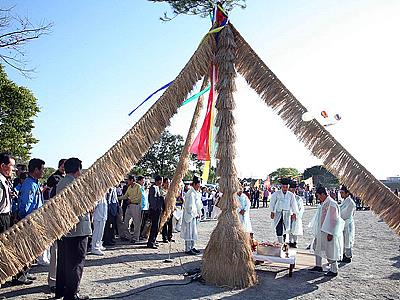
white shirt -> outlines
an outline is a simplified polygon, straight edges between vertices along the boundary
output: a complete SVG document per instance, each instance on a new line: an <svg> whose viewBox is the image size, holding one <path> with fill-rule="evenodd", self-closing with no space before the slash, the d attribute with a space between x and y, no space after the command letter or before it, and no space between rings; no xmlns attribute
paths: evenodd
<svg viewBox="0 0 400 300"><path fill-rule="evenodd" d="M277 213L275 212L288 211L292 211L292 213L296 213L297 211L295 195L292 192L288 191L284 193L280 190L276 192L271 196L271 204L270 202L271 211Z"/></svg>
<svg viewBox="0 0 400 300"><path fill-rule="evenodd" d="M5 213L10 213L11 211L11 201L9 191L9 186L6 177L2 174L0 172L0 180L4 188L3 192L5 192L5 199L6 199L5 203L0 203L0 213L4 214ZM0 201L2 200L1 198Z"/></svg>

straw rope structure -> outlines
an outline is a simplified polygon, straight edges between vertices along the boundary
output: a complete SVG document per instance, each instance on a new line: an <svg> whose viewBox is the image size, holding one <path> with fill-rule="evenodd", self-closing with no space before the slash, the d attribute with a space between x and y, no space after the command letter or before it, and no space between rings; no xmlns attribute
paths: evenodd
<svg viewBox="0 0 400 300"><path fill-rule="evenodd" d="M220 177L219 186L223 195L220 202L222 211L218 219L218 223L211 236L203 256L202 275L206 282L221 286L226 286L234 288L243 288L251 286L256 283L255 265L252 256L249 237L241 225L237 212L236 192L240 189L236 169L234 162L235 154L235 142L234 119L233 112L235 105L233 94L235 87L234 81L236 74L234 64L236 43L230 27L225 27L221 32L217 46L216 61L218 68L218 79L216 88L218 92L218 97L216 103L217 113L216 124L219 128L216 137L218 148L216 155L217 161L217 173Z"/></svg>
<svg viewBox="0 0 400 300"><path fill-rule="evenodd" d="M189 167L189 162L190 154L189 150L193 142L197 125L200 114L203 107L203 101L204 97L200 96L198 100L187 136L181 155L172 180L165 199L165 209L162 215L159 228L161 230L164 224L174 211L176 203L176 197L178 193L179 189L179 185L182 181L184 176L187 172ZM201 86L201 90L204 90L206 88L208 81L208 76L205 76Z"/></svg>
<svg viewBox="0 0 400 300"><path fill-rule="evenodd" d="M209 64L213 54L212 47L212 41L210 37L206 37L199 46L189 61L171 85L161 97L123 137L89 168L85 174L78 178L58 195L43 206L0 235L0 280L3 284L8 278L16 274L37 257L56 240L73 228L78 221L78 216L94 208L97 199L103 196L107 189L117 184L132 167L146 152L152 144L160 138L162 132L169 124L172 117L198 81L208 74Z"/></svg>
<svg viewBox="0 0 400 300"><path fill-rule="evenodd" d="M377 179L360 163L315 119L309 122L302 121L302 116L307 110L283 84L258 56L235 28L231 26L238 46L236 50L236 67L239 73L245 78L247 82L260 96L282 119L286 125L309 150L318 158L322 160L325 167L336 176L351 192L360 196L366 204L388 224L396 233L400 235L400 198L395 195L381 182Z"/></svg>

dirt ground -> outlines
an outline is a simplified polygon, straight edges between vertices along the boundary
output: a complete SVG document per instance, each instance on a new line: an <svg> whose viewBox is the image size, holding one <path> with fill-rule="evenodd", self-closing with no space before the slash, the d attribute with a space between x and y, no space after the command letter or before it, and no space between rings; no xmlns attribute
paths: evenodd
<svg viewBox="0 0 400 300"><path fill-rule="evenodd" d="M201 257L186 256L183 252L184 244L178 233L174 235L176 242L172 243L171 264L163 261L168 258L168 245L161 243L158 250L145 248L145 242L133 245L120 242L115 246L106 250L104 258L88 254L81 286L81 294L89 295L93 299L220 299L224 298L239 299L400 299L400 237L396 235L381 221L369 211L357 211L355 216L356 228L356 240L352 264L341 265L338 278L325 278L322 273L309 272L304 266L297 266L291 278L288 277L288 269L284 266L263 264L256 267L259 282L256 286L242 290L231 290L197 282L189 283L189 279L183 276L185 271L201 267ZM15 287L5 286L0 290L0 294L10 299L48 299L52 297L47 286L47 267L36 266L31 270L38 278L32 285ZM269 217L269 208L251 209L252 224L256 240L275 240ZM213 219L201 223L199 229L200 240L197 244L197 248L203 250L216 223ZM314 213L316 208L306 207L304 218L305 235L299 240L299 248L304 252L311 239L310 231L306 226ZM178 286L160 286L167 284L183 284Z"/></svg>

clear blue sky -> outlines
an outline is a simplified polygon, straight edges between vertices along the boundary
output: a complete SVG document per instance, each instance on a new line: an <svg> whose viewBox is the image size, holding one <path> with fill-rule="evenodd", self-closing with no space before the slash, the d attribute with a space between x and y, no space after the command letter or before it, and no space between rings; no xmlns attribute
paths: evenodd
<svg viewBox="0 0 400 300"><path fill-rule="evenodd" d="M143 0L106 1L102 0L78 1L39 1L2 1L3 5L16 4L16 11L31 18L33 22L50 21L55 25L51 34L29 44L27 48L31 66L38 68L34 79L27 80L9 68L7 72L12 80L31 89L37 98L42 111L36 120L35 136L41 141L33 148L32 156L43 158L49 166L54 166L61 157L79 156L87 168L128 130L145 111L148 106L140 110L131 118L126 115L151 92L174 78L185 64L210 26L209 20L191 16L182 16L165 23L157 19L170 7ZM394 86L398 80L398 35L400 8L399 1L393 0L334 1L314 0L279 1L249 0L246 10L236 9L231 15L231 20L256 51L289 88L311 110L319 111L332 108L331 113L340 113L344 120L329 130L368 168L379 177L391 176L400 173L400 162L393 162L398 144L390 139L399 139L392 129L397 126L398 96ZM244 89L237 94L240 99L248 97L248 104L238 115L238 145L241 174L263 176L280 166L308 167L317 163L273 114L246 88L242 80L237 84ZM170 131L182 134L186 132L194 105L188 106L174 120ZM262 168L255 170L252 166L259 166L262 157L275 159L263 159ZM240 120L245 113L251 122ZM389 131L392 135L381 136L382 131ZM378 108L374 103L378 101L384 101ZM266 111L266 115L258 115L259 110ZM283 155L282 148L288 150ZM368 139L375 135L374 141Z"/></svg>

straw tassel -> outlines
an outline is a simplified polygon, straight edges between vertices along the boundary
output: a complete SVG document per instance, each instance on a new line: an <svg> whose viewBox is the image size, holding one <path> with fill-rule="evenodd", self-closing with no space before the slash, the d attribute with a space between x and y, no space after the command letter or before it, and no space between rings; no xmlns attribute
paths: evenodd
<svg viewBox="0 0 400 300"><path fill-rule="evenodd" d="M43 206L0 235L0 282L4 283L8 278L15 275L27 265L35 259L56 240L72 229L78 221L78 216L94 208L96 201L112 186L116 185L139 159L143 156L151 145L160 138L162 132L168 125L171 119L196 83L208 73L209 67L208 63L211 59L213 40L208 36L203 41L173 83L164 93L158 102L154 104L132 128L108 151L91 166L86 173L79 177L66 188ZM12 254L18 252L18 256Z"/></svg>
<svg viewBox="0 0 400 300"><path fill-rule="evenodd" d="M260 96L282 119L286 125L297 137L316 157L321 159L326 169L339 178L342 183L346 185L351 192L359 195L368 206L387 223L394 232L400 235L400 198L395 195L382 183L378 180L363 166L319 123L315 120L308 122L303 122L301 117L307 110L283 84L257 55L236 29L233 25L229 25L233 31L237 45L236 52L236 67L239 73L245 78L247 82Z"/></svg>

